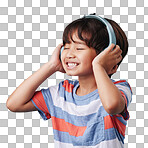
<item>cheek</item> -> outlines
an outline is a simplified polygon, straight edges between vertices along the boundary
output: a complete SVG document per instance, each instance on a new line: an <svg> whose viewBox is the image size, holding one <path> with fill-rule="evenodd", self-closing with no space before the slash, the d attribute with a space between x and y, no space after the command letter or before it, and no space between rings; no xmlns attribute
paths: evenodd
<svg viewBox="0 0 148 148"><path fill-rule="evenodd" d="M83 60L83 62L82 60L84 68L87 67L89 67L90 68L92 64L92 59L90 57L86 56Z"/></svg>
<svg viewBox="0 0 148 148"><path fill-rule="evenodd" d="M65 58L65 54L66 53L62 52L61 57L60 56L61 59L62 64L63 63Z"/></svg>
<svg viewBox="0 0 148 148"><path fill-rule="evenodd" d="M80 57L83 62L90 61L91 61L92 58L91 53L87 53L83 54L83 56L79 56L79 59Z"/></svg>

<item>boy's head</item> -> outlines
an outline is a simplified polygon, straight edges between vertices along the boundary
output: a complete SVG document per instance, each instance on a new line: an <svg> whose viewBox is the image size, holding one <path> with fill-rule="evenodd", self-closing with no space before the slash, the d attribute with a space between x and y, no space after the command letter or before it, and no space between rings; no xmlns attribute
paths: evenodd
<svg viewBox="0 0 148 148"><path fill-rule="evenodd" d="M78 38L86 43L87 46L91 48L94 48L96 52L96 54L98 54L106 48L109 44L109 38L107 29L105 25L100 21L94 18L87 18L83 17L83 18L78 19L69 24L65 29L63 35L63 45L71 43L72 40L73 42L73 38L72 37L74 33L77 33ZM105 18L111 25L113 27L116 37L116 44L119 45L122 50L122 57L124 58L127 53L128 49L128 43L127 38L124 32L118 24L112 20ZM118 63L119 66L122 61L122 60Z"/></svg>

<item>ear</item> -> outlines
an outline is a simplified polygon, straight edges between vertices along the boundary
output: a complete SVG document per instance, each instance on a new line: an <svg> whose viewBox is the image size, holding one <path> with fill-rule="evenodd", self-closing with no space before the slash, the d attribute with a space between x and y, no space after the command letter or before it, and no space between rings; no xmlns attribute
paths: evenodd
<svg viewBox="0 0 148 148"><path fill-rule="evenodd" d="M109 74L113 74L116 73L117 69L118 69L118 65L115 65L111 70L109 73Z"/></svg>

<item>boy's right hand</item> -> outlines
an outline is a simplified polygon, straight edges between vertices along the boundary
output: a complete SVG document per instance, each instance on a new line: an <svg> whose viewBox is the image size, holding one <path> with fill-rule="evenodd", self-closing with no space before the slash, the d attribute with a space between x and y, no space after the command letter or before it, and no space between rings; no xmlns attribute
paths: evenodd
<svg viewBox="0 0 148 148"><path fill-rule="evenodd" d="M55 49L51 57L49 62L52 63L53 66L55 67L56 71L59 71L63 73L66 73L59 58L60 53L61 49L61 47L64 45L62 43L58 45Z"/></svg>

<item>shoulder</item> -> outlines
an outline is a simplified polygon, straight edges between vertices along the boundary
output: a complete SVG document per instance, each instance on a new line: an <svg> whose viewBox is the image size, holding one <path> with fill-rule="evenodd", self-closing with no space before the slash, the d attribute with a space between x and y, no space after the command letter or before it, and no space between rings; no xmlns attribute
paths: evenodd
<svg viewBox="0 0 148 148"><path fill-rule="evenodd" d="M111 79L114 84L118 87L120 86L121 88L121 86L128 87L131 91L132 93L132 89L130 85L127 80L121 79L123 80L114 81L116 80Z"/></svg>
<svg viewBox="0 0 148 148"><path fill-rule="evenodd" d="M78 83L78 80L71 80L68 79L64 80L55 85L49 86L48 88L44 89L45 88L41 89L41 91L43 94L46 93L51 92L49 93L54 92L55 93L59 91L65 90L69 91L73 89Z"/></svg>
<svg viewBox="0 0 148 148"><path fill-rule="evenodd" d="M115 80L111 79L114 84L115 84L128 83L127 80L122 79L118 80Z"/></svg>
<svg viewBox="0 0 148 148"><path fill-rule="evenodd" d="M128 80L122 80L116 81L112 80L112 81L115 85L120 91L122 95L125 99L127 107L128 105L129 107L129 102L130 104L132 100L132 96L133 94L132 89L130 85L127 81Z"/></svg>

